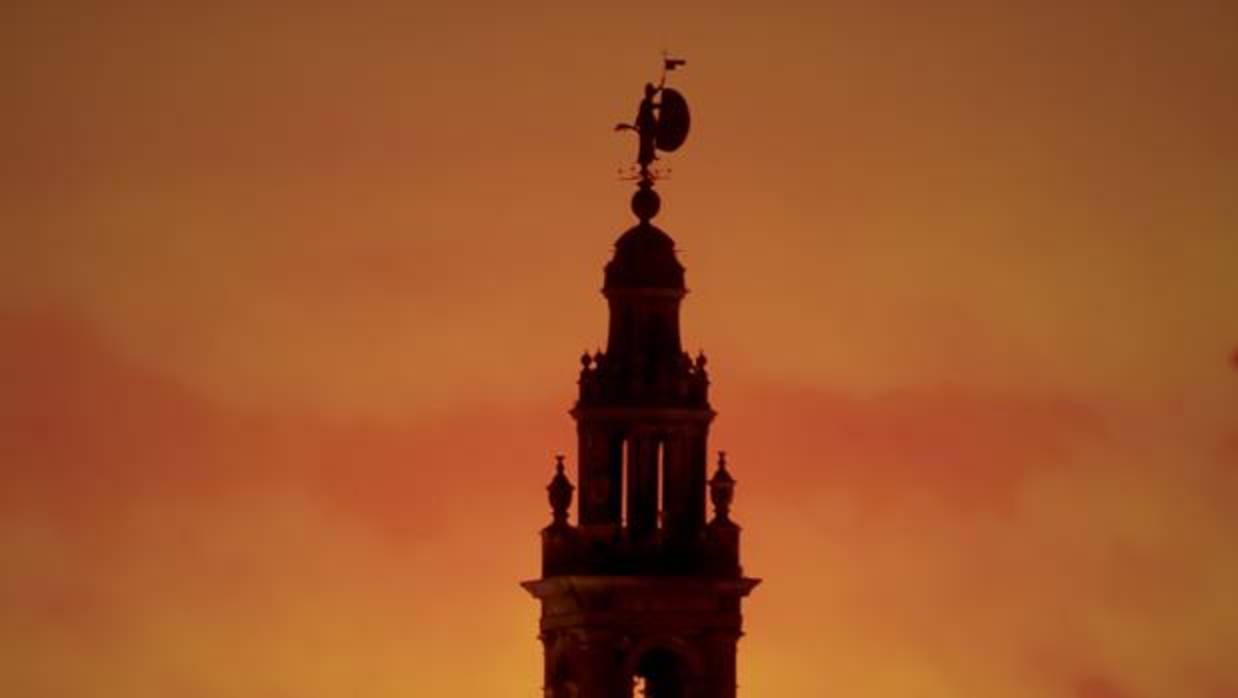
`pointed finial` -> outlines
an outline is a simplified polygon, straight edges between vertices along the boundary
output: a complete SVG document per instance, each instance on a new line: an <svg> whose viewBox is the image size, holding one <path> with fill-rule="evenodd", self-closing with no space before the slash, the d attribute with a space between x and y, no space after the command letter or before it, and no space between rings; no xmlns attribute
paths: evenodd
<svg viewBox="0 0 1238 698"><path fill-rule="evenodd" d="M710 498L715 510L715 521L721 523L728 523L730 506L733 499L734 489L736 482L726 469L726 452L720 450L718 454L717 469L708 484L709 488Z"/></svg>
<svg viewBox="0 0 1238 698"><path fill-rule="evenodd" d="M564 455L556 453L555 474L547 487L549 502L552 508L552 526L563 526L567 524L568 512L571 503L574 487L565 474Z"/></svg>

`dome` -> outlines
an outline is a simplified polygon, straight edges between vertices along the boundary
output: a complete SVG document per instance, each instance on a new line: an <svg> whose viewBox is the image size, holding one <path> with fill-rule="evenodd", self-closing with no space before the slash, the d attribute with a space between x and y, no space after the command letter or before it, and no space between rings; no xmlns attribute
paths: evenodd
<svg viewBox="0 0 1238 698"><path fill-rule="evenodd" d="M616 242L614 256L605 269L605 289L628 288L659 288L684 289L684 269L676 258L674 240L668 235L645 220L624 233Z"/></svg>

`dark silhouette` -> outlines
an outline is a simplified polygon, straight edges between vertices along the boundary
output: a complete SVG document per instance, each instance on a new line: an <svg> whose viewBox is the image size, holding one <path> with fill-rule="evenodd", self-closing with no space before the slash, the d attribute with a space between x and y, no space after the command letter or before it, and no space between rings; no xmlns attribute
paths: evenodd
<svg viewBox="0 0 1238 698"><path fill-rule="evenodd" d="M640 222L618 238L612 260L606 265L603 293L609 305L610 319L606 350L582 354L578 398L571 414L577 423L579 502L576 526L569 522L569 510L575 490L558 455L548 493L553 519L542 531L542 577L522 585L541 602L540 638L545 649L544 684L547 697L630 698L638 681L648 698L735 698L736 647L741 633L740 602L760 581L743 576L739 561L739 527L729 518L735 483L720 452L714 475L707 481L708 430L715 414L708 401L709 379L705 354L690 357L681 347L678 310L686 290L673 239L650 223L660 204L644 157L651 155L646 138L656 106L651 100L662 89L662 110L667 109L666 89L649 85L634 128L641 132L641 176L631 205ZM677 148L686 133L686 106L681 129L667 140ZM707 521L707 494L715 512Z"/></svg>
<svg viewBox="0 0 1238 698"><path fill-rule="evenodd" d="M658 106L654 102L654 98L663 88L662 84L655 86L651 83L646 83L644 96L638 108L637 116L633 124L620 123L616 125L615 131L632 130L637 131L639 138L639 145L637 161L643 171L647 171L649 165L656 159L655 150L655 133L658 123L657 118L654 113Z"/></svg>
<svg viewBox="0 0 1238 698"><path fill-rule="evenodd" d="M685 61L678 59L664 58L662 77L657 85L646 83L643 98L639 105L636 118L632 124L620 123L615 126L616 131L630 130L637 132L639 140L637 162L639 169L639 177L642 181L654 178L649 167L657 158L656 150L671 152L682 146L690 126L690 115L686 101L678 92L665 86L667 72L684 65ZM656 103L654 99L661 93L661 101Z"/></svg>

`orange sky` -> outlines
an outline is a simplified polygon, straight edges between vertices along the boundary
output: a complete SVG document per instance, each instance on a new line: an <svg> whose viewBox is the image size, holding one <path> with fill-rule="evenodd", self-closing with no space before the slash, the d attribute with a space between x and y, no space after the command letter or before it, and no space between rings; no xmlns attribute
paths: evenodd
<svg viewBox="0 0 1238 698"><path fill-rule="evenodd" d="M200 11L158 3L33 3L9 9L0 32L0 232L0 358L9 377L0 391L0 668L6 695L136 697L539 696L537 606L515 583L534 576L553 452L573 449L572 401L578 353L605 341L600 269L631 217L616 170L634 156L634 142L609 130L630 117L664 47L689 60L673 80L695 110L689 143L672 156L658 223L677 239L692 291L684 305L685 342L710 354L717 419L713 446L731 453L747 572L766 580L749 601L740 658L741 696L1228 698L1238 697L1238 375L1229 359L1238 344L1238 11L1231 2L914 3L555 6L419 7L417 3L246 3Z"/></svg>

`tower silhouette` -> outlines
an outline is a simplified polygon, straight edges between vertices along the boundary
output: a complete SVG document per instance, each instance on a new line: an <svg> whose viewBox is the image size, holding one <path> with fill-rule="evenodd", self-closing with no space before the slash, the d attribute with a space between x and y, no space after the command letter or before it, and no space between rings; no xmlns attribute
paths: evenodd
<svg viewBox="0 0 1238 698"><path fill-rule="evenodd" d="M560 455L548 489L553 521L542 530L542 577L522 585L541 602L540 637L544 647L544 690L550 698L630 698L639 685L647 698L733 698L736 694L736 651L741 632L741 601L760 580L744 577L739 563L739 528L728 516L735 483L720 451L714 475L707 481L708 431L715 414L708 400L709 380L705 355L692 358L681 349L679 306L687 291L672 237L650 223L661 205L651 175L643 171L631 205L640 222L620 236L606 269L603 293L610 307L606 351L582 355L578 398L571 414L577 423L579 502L576 526L568 521L574 489ZM714 506L707 521L706 493Z"/></svg>

